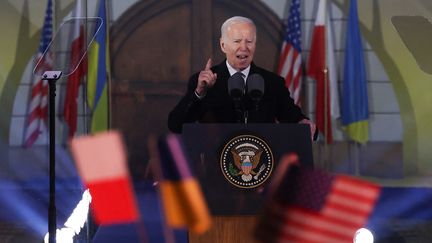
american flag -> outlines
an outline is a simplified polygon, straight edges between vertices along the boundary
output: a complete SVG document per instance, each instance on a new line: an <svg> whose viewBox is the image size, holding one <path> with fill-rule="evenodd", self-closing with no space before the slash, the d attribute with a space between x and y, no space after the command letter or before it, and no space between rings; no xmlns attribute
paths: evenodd
<svg viewBox="0 0 432 243"><path fill-rule="evenodd" d="M52 54L50 53L44 53L52 39L52 1L48 0L45 18L42 31L39 48L34 60L34 64L36 65L32 79L32 87L30 101L28 107L28 115L24 131L24 147L28 147L32 146L42 132L42 131L46 130L46 123L48 111L48 82L41 79L43 72L47 70L51 70L53 65Z"/></svg>
<svg viewBox="0 0 432 243"><path fill-rule="evenodd" d="M257 232L258 238L266 242L352 242L356 231L367 223L368 218L374 207L380 193L380 187L371 183L351 177L342 175L331 175L323 171L301 168L297 166L292 166L282 181L258 225Z"/></svg>
<svg viewBox="0 0 432 243"><path fill-rule="evenodd" d="M278 73L285 79L285 83L291 94L291 96L296 104L300 104L300 98L302 82L302 67L301 44L301 31L300 8L300 0L292 0L291 3L289 16L285 24L285 28L284 41L282 46L281 53L279 61Z"/></svg>

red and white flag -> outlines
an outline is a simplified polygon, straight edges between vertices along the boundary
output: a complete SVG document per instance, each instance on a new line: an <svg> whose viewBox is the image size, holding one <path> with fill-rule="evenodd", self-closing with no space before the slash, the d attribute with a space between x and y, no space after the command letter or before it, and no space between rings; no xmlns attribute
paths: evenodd
<svg viewBox="0 0 432 243"><path fill-rule="evenodd" d="M30 99L28 107L28 116L25 123L23 145L26 149L34 144L42 132L47 130L46 126L48 111L48 96L49 90L47 81L41 79L43 72L48 70L52 70L53 64L53 59L52 52L49 50L44 54L48 47L52 39L52 1L49 0L47 4L45 19L41 32L41 37L38 51L34 59L35 68L34 73L32 76L32 86Z"/></svg>
<svg viewBox="0 0 432 243"><path fill-rule="evenodd" d="M309 57L308 60L307 75L316 80L316 122L318 129L324 134L326 143L333 143L332 125L332 121L340 116L339 105L339 99L337 83L337 73L335 63L333 41L330 19L327 13L327 0L320 0L315 23Z"/></svg>
<svg viewBox="0 0 432 243"><path fill-rule="evenodd" d="M77 103L79 88L81 82L87 71L87 62L85 57L83 58L85 48L85 36L83 22L83 8L81 0L77 0L75 9L72 16L77 18L73 20L72 42L69 66L69 69L72 73L68 76L64 109L64 119L68 125L69 128L68 133L69 138L73 137L76 131L77 127Z"/></svg>
<svg viewBox="0 0 432 243"><path fill-rule="evenodd" d="M105 225L125 223L138 221L140 217L138 206L129 173L124 145L120 133L113 131L103 133L93 136L84 136L75 138L71 140L71 150L77 166L80 175L85 185L89 190L92 197L92 201L91 205L95 219L98 224Z"/></svg>

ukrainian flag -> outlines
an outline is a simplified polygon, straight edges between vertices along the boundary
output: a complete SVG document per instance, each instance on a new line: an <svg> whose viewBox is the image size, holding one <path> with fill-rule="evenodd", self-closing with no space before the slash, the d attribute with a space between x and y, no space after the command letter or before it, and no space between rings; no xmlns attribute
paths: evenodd
<svg viewBox="0 0 432 243"><path fill-rule="evenodd" d="M369 138L368 119L369 119L368 100L365 65L363 55L363 50L361 42L361 36L359 28L357 9L357 0L351 0L350 9L348 18L346 44L345 62L343 84L342 120L342 125L350 138L355 141L363 144L367 142Z"/></svg>
<svg viewBox="0 0 432 243"><path fill-rule="evenodd" d="M109 24L106 14L106 7L105 0L100 0L98 15L102 20L102 27L98 30L96 27L95 34L95 38L90 47L88 59L87 97L89 107L92 111L92 116L90 128L90 133L96 133L96 132L108 130L109 126L109 113L108 90L108 86L110 77L109 40L108 30Z"/></svg>

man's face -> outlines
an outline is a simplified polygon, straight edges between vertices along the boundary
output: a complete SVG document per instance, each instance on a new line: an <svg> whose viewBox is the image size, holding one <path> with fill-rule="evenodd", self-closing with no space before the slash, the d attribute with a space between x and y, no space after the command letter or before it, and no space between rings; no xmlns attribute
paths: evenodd
<svg viewBox="0 0 432 243"><path fill-rule="evenodd" d="M227 61L232 67L238 71L240 71L248 67L251 63L253 59L256 46L256 31L253 25L249 23L234 23L229 26L226 32L226 36L221 38L220 41L221 50L226 54Z"/></svg>

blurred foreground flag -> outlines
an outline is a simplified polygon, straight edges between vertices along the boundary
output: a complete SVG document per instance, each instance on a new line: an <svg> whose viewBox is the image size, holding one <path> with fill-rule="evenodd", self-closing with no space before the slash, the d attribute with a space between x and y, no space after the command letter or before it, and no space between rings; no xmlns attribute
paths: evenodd
<svg viewBox="0 0 432 243"><path fill-rule="evenodd" d="M71 142L71 149L81 177L84 183L89 190L92 197L92 210L97 223L102 225L131 222L138 221L139 217L136 199L133 190L128 171L123 143L119 132L105 132L94 136L85 136L74 138Z"/></svg>
<svg viewBox="0 0 432 243"><path fill-rule="evenodd" d="M168 135L167 137L158 141L158 152L160 168L160 192L163 204L167 225L176 228L187 227L195 233L201 233L209 229L211 222L210 216L208 208L197 181L192 175L188 163L187 157L180 139L177 135Z"/></svg>
<svg viewBox="0 0 432 243"><path fill-rule="evenodd" d="M309 168L302 168L296 165L291 165L283 172L276 172L284 175L280 180L279 184L271 195L271 198L266 207L264 213L258 223L256 233L259 240L266 243L273 242L353 242L353 238L357 230L366 224L380 193L380 187L368 182L342 175L331 175L323 171L313 170ZM281 161L280 165L286 164L285 158Z"/></svg>

